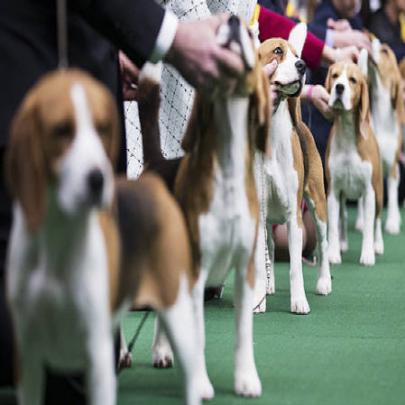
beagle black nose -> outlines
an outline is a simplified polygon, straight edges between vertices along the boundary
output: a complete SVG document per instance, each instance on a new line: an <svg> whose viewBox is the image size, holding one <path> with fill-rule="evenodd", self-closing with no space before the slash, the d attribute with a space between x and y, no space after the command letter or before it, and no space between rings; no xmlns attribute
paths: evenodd
<svg viewBox="0 0 405 405"><path fill-rule="evenodd" d="M345 88L343 84L339 83L338 84L337 83L335 87L336 91L337 96L338 95L342 95L344 91Z"/></svg>
<svg viewBox="0 0 405 405"><path fill-rule="evenodd" d="M299 74L303 76L305 74L306 70L306 63L301 59L299 59L295 64L297 70Z"/></svg>
<svg viewBox="0 0 405 405"><path fill-rule="evenodd" d="M104 183L104 178L103 174L100 169L92 169L89 173L87 178L87 182L88 186L90 192L93 197L99 197L102 191Z"/></svg>

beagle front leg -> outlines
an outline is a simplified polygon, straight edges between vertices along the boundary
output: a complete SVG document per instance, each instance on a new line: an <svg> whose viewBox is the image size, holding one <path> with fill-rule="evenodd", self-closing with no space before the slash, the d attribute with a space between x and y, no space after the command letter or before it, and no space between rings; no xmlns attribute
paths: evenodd
<svg viewBox="0 0 405 405"><path fill-rule="evenodd" d="M292 313L301 314L307 314L311 311L305 293L302 269L302 257L303 235L303 225L298 225L296 208L292 213L291 217L287 223L288 227L288 236L290 259L290 309Z"/></svg>
<svg viewBox="0 0 405 405"><path fill-rule="evenodd" d="M367 266L371 266L375 264L374 237L374 227L376 204L375 197L375 193L370 181L364 195L364 222L363 233L362 248L360 260L360 263Z"/></svg>
<svg viewBox="0 0 405 405"><path fill-rule="evenodd" d="M254 296L254 285L250 285L249 278L249 272L252 272L254 278L254 268L249 268L249 260L251 266L254 266L253 256L250 260L248 255L241 253L241 257L239 257L235 266L235 290L236 328L235 375L235 390L236 394L246 397L257 397L261 395L262 388L255 364L253 346L253 315L252 308Z"/></svg>
<svg viewBox="0 0 405 405"><path fill-rule="evenodd" d="M330 263L337 264L341 264L341 258L339 236L339 220L340 204L335 191L331 185L328 197L328 241L329 245L328 247L329 255L328 253Z"/></svg>
<svg viewBox="0 0 405 405"><path fill-rule="evenodd" d="M116 405L116 383L114 363L113 347L112 336L108 329L104 330L100 330L93 325L88 342L88 346L89 366L87 372L87 383L89 395L89 405Z"/></svg>
<svg viewBox="0 0 405 405"><path fill-rule="evenodd" d="M212 386L210 385L212 392L207 394L206 387L207 378L205 366L205 360L195 332L196 331L195 324L196 320L193 312L192 301L189 291L189 286L185 275L180 281L180 286L176 302L170 307L160 310L158 314L161 324L165 331L175 352L184 376L185 386L185 396L187 405L199 405L202 399L211 399L213 396Z"/></svg>
<svg viewBox="0 0 405 405"><path fill-rule="evenodd" d="M164 330L160 317L156 317L155 324L154 337L152 347L152 359L153 367L158 368L169 368L173 367L174 359L173 352L168 339Z"/></svg>
<svg viewBox="0 0 405 405"><path fill-rule="evenodd" d="M263 223L262 216L260 216L257 241L255 255L256 278L254 300L253 304L254 308L253 309L254 313L262 313L266 312L266 307L267 285L268 281L267 279L266 256L266 245L265 228L265 224Z"/></svg>
<svg viewBox="0 0 405 405"><path fill-rule="evenodd" d="M392 169L390 174L387 179L388 199L387 220L386 218L385 228L386 232L394 235L399 234L400 230L401 217L400 214L398 202L399 173L398 163L395 163Z"/></svg>

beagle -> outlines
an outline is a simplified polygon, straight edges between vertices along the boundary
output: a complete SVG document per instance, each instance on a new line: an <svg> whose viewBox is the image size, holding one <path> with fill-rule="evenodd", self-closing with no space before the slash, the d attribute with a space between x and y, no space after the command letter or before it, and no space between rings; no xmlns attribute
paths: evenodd
<svg viewBox="0 0 405 405"><path fill-rule="evenodd" d="M192 246L193 258L197 280L193 287L193 295L199 345L202 349L200 356L204 359L205 336L203 303L205 286L214 287L222 285L231 269L235 269L236 341L234 387L238 395L257 398L261 393L261 384L255 364L253 349L253 299L255 279L254 257L259 211L253 168L255 151L257 147L265 151L265 138L269 116L269 103L267 79L258 60L252 35L237 17L233 16L218 29L217 37L220 44L241 54L245 65L245 73L238 81L232 94L216 93L212 95L197 93L189 123L182 145L186 153L180 164L175 183L175 193L185 214ZM206 373L205 399L212 398L215 392Z"/></svg>
<svg viewBox="0 0 405 405"><path fill-rule="evenodd" d="M400 231L401 218L398 201L398 188L400 180L399 162L402 145L402 130L401 126L405 121L403 101L402 77L394 54L387 44L382 44L376 37L372 42L372 57L368 59L368 53L363 49L359 61L359 65L366 76L368 76L371 107L372 126L379 145L384 175L387 179L387 190L388 204L387 217L385 225L385 232L397 235ZM363 226L363 205L360 201L356 228L361 230Z"/></svg>
<svg viewBox="0 0 405 405"><path fill-rule="evenodd" d="M287 222L290 257L290 311L297 314L306 314L311 311L305 293L302 269L302 251L303 237L302 204L304 199L309 207L316 225L320 264L316 292L322 295L331 294L332 287L329 263L327 255L327 213L323 179L323 169L321 160L311 133L302 120L299 97L305 78L306 65L300 57L306 36L306 24L299 24L291 31L288 42L282 39L271 39L262 43L259 49L259 56L262 63L267 64L277 59L278 66L271 79L271 87L276 96L273 102L273 113L267 141L271 150L271 156L264 159L265 192L266 198L265 216L267 224L268 246L270 258L270 267L267 294L275 293L274 266L274 244L272 236L272 224L279 224ZM257 264L256 302L260 302L255 312L265 312L267 275L263 266Z"/></svg>
<svg viewBox="0 0 405 405"><path fill-rule="evenodd" d="M326 155L326 176L328 183L328 219L329 258L330 262L336 264L341 263L341 251L348 250L346 215L342 215L341 229L339 229L339 221L340 213L345 213L345 200L362 198L364 216L363 237L360 261L363 265L370 266L375 264L375 253L382 254L384 247L382 235L380 215L383 201L383 181L380 154L376 138L370 124L369 97L367 82L359 67L352 63L339 62L329 68L325 86L331 96L329 104L336 114L329 138Z"/></svg>
<svg viewBox="0 0 405 405"><path fill-rule="evenodd" d="M180 209L163 184L156 176L148 173L135 182L120 179L115 182L111 162L115 162L118 150L119 128L116 106L108 91L88 75L75 69L48 74L28 93L14 120L7 163L9 183L14 199L14 219L9 247L7 267L7 290L16 332L21 373L18 382L19 403L23 405L39 405L43 403L45 367L63 371L85 371L90 405L112 405L116 403L116 383L113 360L112 332L118 321L118 316L134 301L138 306L149 305L156 309L180 361L184 373L186 404L200 404L200 371L190 290L194 279L191 270L191 255L186 225Z"/></svg>

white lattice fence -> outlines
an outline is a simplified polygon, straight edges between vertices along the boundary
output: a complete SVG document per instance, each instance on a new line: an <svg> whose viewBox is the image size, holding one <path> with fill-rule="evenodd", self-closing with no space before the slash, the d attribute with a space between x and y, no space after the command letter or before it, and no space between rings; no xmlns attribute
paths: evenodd
<svg viewBox="0 0 405 405"><path fill-rule="evenodd" d="M182 152L180 144L184 133L189 115L191 111L193 99L193 90L180 76L175 69L165 65L162 74L161 103L160 120L161 142L164 155L171 158L181 156ZM180 20L191 20L200 19L216 13L229 12L238 15L246 21L249 21L258 0L164 0L160 2L173 11ZM137 107L135 102L125 103L128 156L128 176L132 178L136 177L141 173L143 161L141 141Z"/></svg>

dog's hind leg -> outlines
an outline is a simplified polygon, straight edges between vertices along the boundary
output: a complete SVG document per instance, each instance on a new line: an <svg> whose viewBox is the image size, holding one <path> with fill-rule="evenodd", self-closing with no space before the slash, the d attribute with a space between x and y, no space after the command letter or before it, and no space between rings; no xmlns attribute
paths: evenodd
<svg viewBox="0 0 405 405"><path fill-rule="evenodd" d="M324 193L318 193L314 190L312 190L312 197L308 194L304 195L316 227L317 241L317 246L319 258L319 268L316 289L317 294L324 295L330 294L332 290L332 285L328 255L327 228L326 220L327 220L326 198ZM324 190L318 188L317 190Z"/></svg>
<svg viewBox="0 0 405 405"><path fill-rule="evenodd" d="M339 231L340 251L343 252L347 252L349 248L348 233L348 215L346 203L346 198L343 196L341 196L340 201L339 225Z"/></svg>
<svg viewBox="0 0 405 405"><path fill-rule="evenodd" d="M287 223L288 227L288 237L290 257L290 309L292 313L301 314L309 314L310 309L305 292L302 268L302 257L303 235L303 228L302 219L300 220L301 224L298 223L297 217L301 218L301 212L297 212L295 209Z"/></svg>
<svg viewBox="0 0 405 405"><path fill-rule="evenodd" d="M340 203L335 191L331 184L329 194L327 199L328 215L328 255L330 263L336 264L340 264L341 262L340 242L339 237L339 223Z"/></svg>
<svg viewBox="0 0 405 405"><path fill-rule="evenodd" d="M235 370L235 390L236 394L247 397L257 397L261 395L262 388L255 364L253 348L253 316L252 307L254 295L254 278L255 274L254 263L254 257L249 258L241 252L241 256L246 256L246 258L240 257L235 265L236 269L235 276L235 284L234 297L236 313L236 331Z"/></svg>
<svg viewBox="0 0 405 405"><path fill-rule="evenodd" d="M158 316L155 321L155 325L154 338L152 346L152 363L155 368L170 368L173 366L174 360L173 352L160 319Z"/></svg>
<svg viewBox="0 0 405 405"><path fill-rule="evenodd" d="M184 376L185 386L185 396L187 405L197 405L201 403L201 399L205 398L206 394L203 390L204 376L202 364L203 359L196 334L196 322L193 312L193 307L187 280L184 276L180 281L180 285L178 295L174 304L167 308L159 310L159 317L165 330L178 360Z"/></svg>
<svg viewBox="0 0 405 405"><path fill-rule="evenodd" d="M268 281L267 279L266 256L266 250L265 225L261 219L258 226L258 234L255 255L256 278L254 300L253 305L253 309L254 313L264 313L266 310L266 305L267 285Z"/></svg>
<svg viewBox="0 0 405 405"><path fill-rule="evenodd" d="M398 200L399 174L399 170L398 165L396 162L387 179L388 202L387 213L387 217L385 225L385 231L390 234L394 235L399 234L400 230L401 217L400 214Z"/></svg>
<svg viewBox="0 0 405 405"><path fill-rule="evenodd" d="M376 202L375 193L373 188L371 184L367 188L364 198L364 222L363 235L361 255L360 259L360 263L367 266L375 265L374 237L374 226L375 218Z"/></svg>
<svg viewBox="0 0 405 405"><path fill-rule="evenodd" d="M381 218L382 217L378 216L375 220L375 224L374 245L374 249L376 254L381 256L384 252L384 244L382 232L382 223Z"/></svg>
<svg viewBox="0 0 405 405"><path fill-rule="evenodd" d="M355 229L360 232L362 232L364 224L364 204L363 197L360 197L358 201L357 208L357 217L355 225Z"/></svg>

